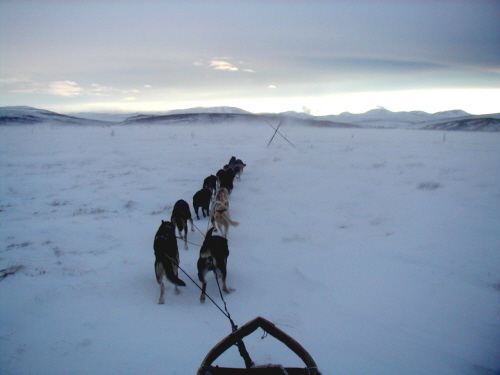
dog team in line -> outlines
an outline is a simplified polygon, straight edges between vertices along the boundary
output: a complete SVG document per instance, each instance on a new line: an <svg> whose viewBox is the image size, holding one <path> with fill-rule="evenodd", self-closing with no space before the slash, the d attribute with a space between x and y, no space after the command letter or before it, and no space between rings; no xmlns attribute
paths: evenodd
<svg viewBox="0 0 500 375"><path fill-rule="evenodd" d="M224 292L229 293L233 290L226 286L227 260L229 253L227 237L229 226L239 226L238 222L232 220L229 213L229 197L233 189L233 183L235 178L239 179L246 165L239 159L233 156L227 164L214 175L207 177L203 183L203 188L193 196L193 205L198 221L200 207L203 218L209 216L212 227L206 233L197 264L198 278L202 284L202 292L199 300L204 303L207 283L205 277L209 271L215 271L216 275L222 280L222 288ZM155 236L154 245L155 261L154 265L156 278L160 288L159 304L163 304L165 287L163 281L164 277L175 285L174 293L179 294L179 286L186 286L185 282L178 277L178 268L180 261L176 233L176 227L180 236L184 241L184 249L187 250L188 221L191 223L191 230L194 231L194 225L189 204L181 199L176 202L172 211L171 220L162 222Z"/></svg>

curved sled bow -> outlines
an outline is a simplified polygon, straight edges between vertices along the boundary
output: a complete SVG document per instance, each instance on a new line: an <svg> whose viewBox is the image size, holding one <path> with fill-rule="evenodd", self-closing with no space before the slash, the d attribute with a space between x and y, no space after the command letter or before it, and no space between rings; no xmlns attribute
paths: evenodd
<svg viewBox="0 0 500 375"><path fill-rule="evenodd" d="M203 361L196 375L253 374L283 374L283 369L290 375L303 375L307 374L312 375L321 375L317 367L315 362L308 352L294 339L278 328L271 322L261 317L257 317L227 336L212 348ZM212 364L220 355L243 338L251 334L258 328L262 328L266 332L283 343L299 357L307 367L305 368L284 368L280 366L273 365L260 367L260 366L249 368L233 368L213 367Z"/></svg>

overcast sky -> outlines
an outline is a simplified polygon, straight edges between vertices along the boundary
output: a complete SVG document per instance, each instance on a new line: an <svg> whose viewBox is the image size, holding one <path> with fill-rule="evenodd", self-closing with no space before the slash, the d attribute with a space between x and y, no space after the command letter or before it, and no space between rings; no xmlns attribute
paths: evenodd
<svg viewBox="0 0 500 375"><path fill-rule="evenodd" d="M0 0L0 106L25 105L66 113L77 111L154 111L205 106L233 106L254 112L304 111L316 115L337 114L345 111L360 113L381 106L393 111L410 110L438 111L460 109L476 114L500 112L500 0L467 0L319 1L270 0L260 1L213 1L37 0L29 1Z"/></svg>

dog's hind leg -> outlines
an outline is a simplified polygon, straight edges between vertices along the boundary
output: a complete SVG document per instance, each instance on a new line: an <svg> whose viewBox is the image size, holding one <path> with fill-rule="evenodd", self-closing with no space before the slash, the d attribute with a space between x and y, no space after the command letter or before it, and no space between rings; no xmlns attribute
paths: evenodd
<svg viewBox="0 0 500 375"><path fill-rule="evenodd" d="M159 299L158 304L164 304L164 293L165 289L163 280L161 279L159 280L160 290L160 295Z"/></svg>
<svg viewBox="0 0 500 375"><path fill-rule="evenodd" d="M221 226L221 230L222 234L221 232L222 237L227 238L228 230L228 226L226 222L224 221Z"/></svg>
<svg viewBox="0 0 500 375"><path fill-rule="evenodd" d="M211 212L210 219L211 224L214 229L214 232L217 232L217 228L216 224L215 215L213 212Z"/></svg>
<svg viewBox="0 0 500 375"><path fill-rule="evenodd" d="M227 287L226 280L227 273L225 269L223 270L218 270L217 274L216 272L216 277L218 277L221 279L222 283L222 290L226 293L228 294L234 291L235 291L235 289Z"/></svg>
<svg viewBox="0 0 500 375"><path fill-rule="evenodd" d="M202 291L200 297L200 302L203 303L205 302L206 295L205 295L207 283L205 280L202 285Z"/></svg>
<svg viewBox="0 0 500 375"><path fill-rule="evenodd" d="M215 220L215 228L217 229L213 231L221 234L219 235L225 238L224 226L223 225L217 217Z"/></svg>
<svg viewBox="0 0 500 375"><path fill-rule="evenodd" d="M159 299L158 304L164 304L164 296L165 288L163 280L163 276L165 275L165 271L163 266L161 262L155 262L155 272L157 281L160 287L160 295Z"/></svg>
<svg viewBox="0 0 500 375"><path fill-rule="evenodd" d="M187 239L187 232L188 230L186 226L184 237L183 235L184 243L184 249L187 250L188 250Z"/></svg>
<svg viewBox="0 0 500 375"><path fill-rule="evenodd" d="M187 222L184 218L182 221L182 222L184 233L184 235L182 235L182 229L180 232L180 237L184 239L184 249L187 250L188 250L187 240L188 226Z"/></svg>
<svg viewBox="0 0 500 375"><path fill-rule="evenodd" d="M199 272L198 275L199 279L202 283L202 289L200 297L200 302L203 303L205 302L206 294L205 295L206 291L207 283L205 279L206 271L202 272Z"/></svg>

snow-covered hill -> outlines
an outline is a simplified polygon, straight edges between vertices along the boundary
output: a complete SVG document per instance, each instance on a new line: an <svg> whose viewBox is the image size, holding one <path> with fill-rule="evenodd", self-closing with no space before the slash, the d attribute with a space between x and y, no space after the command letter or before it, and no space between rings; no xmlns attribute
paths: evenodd
<svg viewBox="0 0 500 375"><path fill-rule="evenodd" d="M231 215L241 226L229 230L228 286L237 289L224 297L233 320L240 326L260 314L299 341L310 352L323 374L494 375L500 370L500 322L498 318L500 285L500 133L456 132L410 131L398 129L342 129L282 125L281 132L296 145L294 149L278 134L268 148L267 144L274 131L267 124L202 126L186 123L167 126L136 125L103 127L47 126L0 126L0 374L46 375L73 374L195 374L206 353L232 330L228 320L210 301L200 305L198 288L181 273L187 285L178 296L169 285L164 305L158 305L159 289L153 272L153 239L161 220L169 220L173 205L179 198L190 202L206 176L213 174L235 154L248 165L229 198ZM300 367L303 363L283 345L259 330L244 340L249 353L257 364L277 363ZM196 230L188 233L189 249L185 252L179 239L181 267L196 281L199 248L209 224L207 219L195 220ZM240 367L244 364L236 348L230 348L216 364ZM223 307L213 275L208 275L208 294Z"/></svg>
<svg viewBox="0 0 500 375"><path fill-rule="evenodd" d="M420 129L441 130L449 131L447 130L472 131L500 131L500 118L494 114L493 115L477 116L472 116L461 118L455 118L444 121L443 120L426 122L418 124L414 127Z"/></svg>
<svg viewBox="0 0 500 375"><path fill-rule="evenodd" d="M285 116L278 114L249 114L227 113L187 113L185 114L176 114L160 116L156 116L140 115L129 118L122 123L125 124L177 124L186 123L202 125L217 124L227 124L229 123L237 125L246 124L263 124L267 123L275 127L282 123L289 125L304 126L325 127L348 128L354 128L358 127L357 125L321 120L311 119L307 119L291 116Z"/></svg>
<svg viewBox="0 0 500 375"><path fill-rule="evenodd" d="M451 118L460 118L471 115L461 110L448 111L431 114L421 111L399 112L392 112L384 108L377 108L362 114L353 114L346 112L336 116L334 115L320 117L327 120L340 121L350 123L366 127L397 128L402 128L414 126L416 124L429 121L447 120Z"/></svg>
<svg viewBox="0 0 500 375"><path fill-rule="evenodd" d="M47 122L82 125L141 124L170 124L189 123L193 124L240 123L246 122L251 123L271 122L275 126L282 122L292 125L324 127L404 128L413 129L455 130L470 131L500 131L500 114L473 116L461 110L441 112L430 114L422 111L402 112L392 112L382 108L375 109L362 114L343 113L339 115L325 116L314 116L304 113L292 112L255 114L233 107L215 107L209 108L201 107L157 113L114 114L82 112L68 116L29 107L1 107L0 112L0 124L12 124L16 123L31 124Z"/></svg>
<svg viewBox="0 0 500 375"><path fill-rule="evenodd" d="M199 114L204 113L227 114L249 114L251 113L235 107L194 107L196 108L182 109L160 112L136 113L107 113L85 112L71 113L70 115L75 117L105 121L117 122L123 122L127 120L152 117L157 116L161 116L185 114Z"/></svg>
<svg viewBox="0 0 500 375"><path fill-rule="evenodd" d="M251 114L251 112L246 111L239 108L226 106L220 107L198 107L186 109L172 110L165 113L165 115L186 114L199 114L203 113L218 114Z"/></svg>
<svg viewBox="0 0 500 375"><path fill-rule="evenodd" d="M62 124L85 125L105 125L111 123L109 122L86 119L66 115L62 115L57 113L41 109L34 108L26 106L12 106L10 107L0 107L0 124L30 124L49 123Z"/></svg>
<svg viewBox="0 0 500 375"><path fill-rule="evenodd" d="M67 114L70 116L79 118L83 119L87 119L101 121L116 123L120 123L133 116L141 115L138 113L129 113L131 112L123 113L111 113L89 112L78 112L74 113Z"/></svg>

